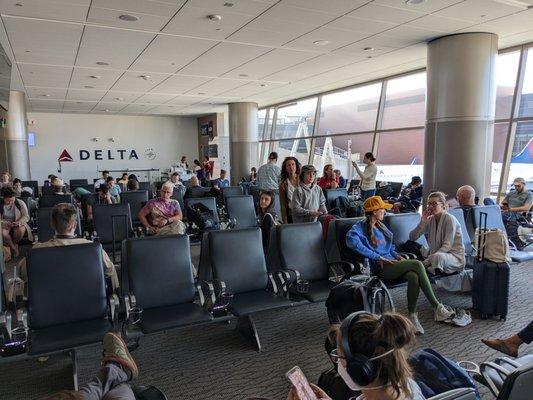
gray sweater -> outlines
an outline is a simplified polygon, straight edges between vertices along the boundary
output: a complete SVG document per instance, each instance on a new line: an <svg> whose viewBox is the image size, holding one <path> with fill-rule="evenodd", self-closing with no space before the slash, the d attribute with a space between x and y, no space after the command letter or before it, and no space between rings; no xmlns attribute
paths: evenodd
<svg viewBox="0 0 533 400"><path fill-rule="evenodd" d="M317 218L310 215L310 212L315 211L319 211L325 213L327 213L325 202L325 198L322 190L315 182L310 186L309 187L302 183L295 189L291 202L291 210L293 222L297 223L302 222L313 222L317 220Z"/></svg>

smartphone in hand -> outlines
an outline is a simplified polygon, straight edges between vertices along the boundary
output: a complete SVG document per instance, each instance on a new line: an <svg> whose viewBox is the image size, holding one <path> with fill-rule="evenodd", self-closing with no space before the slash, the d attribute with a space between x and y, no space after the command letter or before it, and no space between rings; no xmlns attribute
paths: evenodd
<svg viewBox="0 0 533 400"><path fill-rule="evenodd" d="M318 400L318 399L305 376L299 367L295 366L285 374L294 387L300 400Z"/></svg>

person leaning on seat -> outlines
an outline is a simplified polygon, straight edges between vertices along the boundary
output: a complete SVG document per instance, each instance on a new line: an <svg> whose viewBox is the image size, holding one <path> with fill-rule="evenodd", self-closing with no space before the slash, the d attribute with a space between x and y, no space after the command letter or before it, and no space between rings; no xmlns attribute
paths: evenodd
<svg viewBox="0 0 533 400"><path fill-rule="evenodd" d="M441 192L434 192L429 195L427 202L427 207L422 214L419 224L410 232L409 237L411 241L416 241L420 236L425 235L430 248L422 247L421 252L424 259L424 264L431 273L443 272L449 274L462 270L466 264L465 255L465 250L462 237L462 233L460 224L454 216L446 212L446 196Z"/></svg>
<svg viewBox="0 0 533 400"><path fill-rule="evenodd" d="M74 205L67 203L61 203L53 206L50 223L55 233L53 238L46 242L38 242L33 245L33 248L59 247L64 246L91 243L89 240L82 238L77 238L75 233L77 226L77 215L78 211ZM105 275L111 278L113 289L118 288L119 284L118 276L114 266L106 252L102 248L102 253ZM26 260L22 259L19 264L21 277L25 282L27 280L26 269Z"/></svg>
<svg viewBox="0 0 533 400"><path fill-rule="evenodd" d="M451 320L455 315L455 311L439 302L433 291L425 268L421 261L404 259L396 252L393 242L393 234L382 222L385 215L385 210L392 208L392 204L387 204L378 196L373 196L365 200L363 206L365 213L366 219L355 223L346 236L346 244L348 248L366 258L370 261L372 273L377 275L381 279L386 281L396 280L401 278L407 280L407 298L409 317L419 334L423 334L424 330L418 318L416 311L416 305L420 288L433 308L435 321L444 321Z"/></svg>
<svg viewBox="0 0 533 400"><path fill-rule="evenodd" d="M149 234L158 235L184 234L186 230L186 226L182 221L182 212L178 201L171 198L174 190L174 184L168 181L162 185L160 198L149 200L139 212L138 216L140 221Z"/></svg>

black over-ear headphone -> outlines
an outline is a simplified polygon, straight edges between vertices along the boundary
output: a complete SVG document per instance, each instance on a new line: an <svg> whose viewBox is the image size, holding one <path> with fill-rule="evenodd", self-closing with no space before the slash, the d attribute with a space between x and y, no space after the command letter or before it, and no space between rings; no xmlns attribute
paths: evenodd
<svg viewBox="0 0 533 400"><path fill-rule="evenodd" d="M347 365L346 370L354 382L360 386L367 386L375 380L375 373L372 359L362 354L358 353L352 354L349 343L349 337L351 329L358 321L361 316L367 315L371 316L371 313L364 311L359 311L351 314L343 321L340 328L341 334L341 346ZM384 344L383 343L384 347L389 347Z"/></svg>

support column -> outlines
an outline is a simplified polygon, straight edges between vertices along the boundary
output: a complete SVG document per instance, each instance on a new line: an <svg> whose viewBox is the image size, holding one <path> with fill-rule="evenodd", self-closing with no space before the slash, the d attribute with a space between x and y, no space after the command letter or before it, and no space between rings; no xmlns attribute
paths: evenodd
<svg viewBox="0 0 533 400"><path fill-rule="evenodd" d="M258 160L258 107L257 103L247 102L229 103L229 120L230 154L231 178L233 186L239 183L242 177L248 178L251 167L257 166Z"/></svg>
<svg viewBox="0 0 533 400"><path fill-rule="evenodd" d="M467 184L474 187L478 196L482 198L490 195L490 188L496 89L495 76L498 36L490 33L466 33L442 37L428 43L427 76L427 103L425 140L424 184L425 196L432 190L440 190L453 197L458 187Z"/></svg>
<svg viewBox="0 0 533 400"><path fill-rule="evenodd" d="M9 171L14 179L16 177L22 180L30 180L30 168L28 142L26 127L26 116L25 93L20 91L10 91L7 118L7 128L3 130L3 134L0 140L0 169L3 171Z"/></svg>

